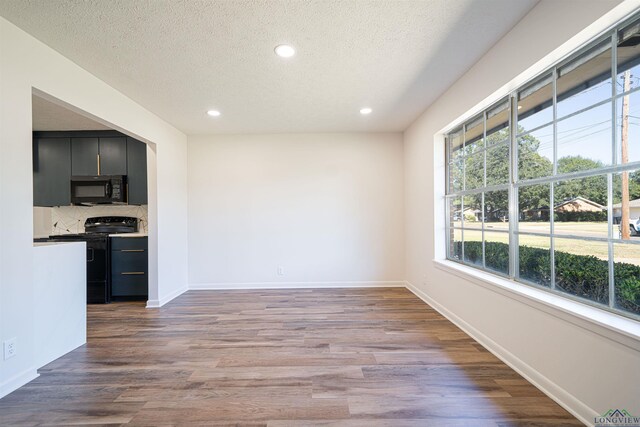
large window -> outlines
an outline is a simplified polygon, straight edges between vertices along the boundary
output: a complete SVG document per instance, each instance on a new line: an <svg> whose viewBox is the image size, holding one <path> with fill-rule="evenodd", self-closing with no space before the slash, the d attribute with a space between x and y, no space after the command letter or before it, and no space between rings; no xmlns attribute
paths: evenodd
<svg viewBox="0 0 640 427"><path fill-rule="evenodd" d="M446 134L447 175L446 204L448 258L634 318L640 318L640 20L619 27L512 93L506 98Z"/></svg>

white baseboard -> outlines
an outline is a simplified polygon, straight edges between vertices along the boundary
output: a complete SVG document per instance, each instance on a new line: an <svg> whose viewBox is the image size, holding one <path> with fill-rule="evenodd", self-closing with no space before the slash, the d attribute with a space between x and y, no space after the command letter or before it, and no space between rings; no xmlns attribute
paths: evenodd
<svg viewBox="0 0 640 427"><path fill-rule="evenodd" d="M33 380L39 376L35 367L32 367L18 374L6 381L0 383L0 399L7 395Z"/></svg>
<svg viewBox="0 0 640 427"><path fill-rule="evenodd" d="M405 281L356 281L354 282L259 282L237 283L193 283L189 285L189 290L229 290L240 289L244 290L261 289L301 289L324 288L361 288L384 287L406 287Z"/></svg>
<svg viewBox="0 0 640 427"><path fill-rule="evenodd" d="M438 303L422 291L409 282L405 282L406 288L457 326L506 364L517 372L532 384L577 418L581 422L590 426L594 424L594 420L599 414L574 396L540 373L513 354Z"/></svg>
<svg viewBox="0 0 640 427"><path fill-rule="evenodd" d="M190 288L186 287L183 287L159 299L152 300L148 300L147 303L146 308L159 308L163 306L172 300L186 292Z"/></svg>

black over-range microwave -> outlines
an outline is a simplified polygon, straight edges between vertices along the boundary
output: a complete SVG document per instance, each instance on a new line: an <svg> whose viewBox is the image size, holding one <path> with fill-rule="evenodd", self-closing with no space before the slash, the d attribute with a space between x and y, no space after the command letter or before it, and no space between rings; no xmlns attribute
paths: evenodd
<svg viewBox="0 0 640 427"><path fill-rule="evenodd" d="M127 202L127 194L126 175L102 175L98 176L71 176L71 202L74 204L115 204L119 203L123 204Z"/></svg>

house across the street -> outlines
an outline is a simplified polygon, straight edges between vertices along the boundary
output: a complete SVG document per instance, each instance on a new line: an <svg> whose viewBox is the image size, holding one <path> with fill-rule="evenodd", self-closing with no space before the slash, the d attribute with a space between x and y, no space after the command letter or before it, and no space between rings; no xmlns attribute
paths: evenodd
<svg viewBox="0 0 640 427"><path fill-rule="evenodd" d="M629 203L629 218L640 218L640 197L639 199L631 200ZM621 219L622 214L622 210L621 203L613 204L613 214L615 223L619 223Z"/></svg>
<svg viewBox="0 0 640 427"><path fill-rule="evenodd" d="M571 199L566 200L558 204L554 208L555 212L600 212L605 211L606 207L588 199L579 196Z"/></svg>

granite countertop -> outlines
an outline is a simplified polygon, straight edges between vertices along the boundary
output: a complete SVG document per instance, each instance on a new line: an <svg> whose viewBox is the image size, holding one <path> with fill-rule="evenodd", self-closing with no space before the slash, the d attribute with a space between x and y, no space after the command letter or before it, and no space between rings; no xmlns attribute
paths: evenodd
<svg viewBox="0 0 640 427"><path fill-rule="evenodd" d="M33 247L51 246L62 245L78 243L84 243L86 242L74 241L39 241L36 239L34 239Z"/></svg>
<svg viewBox="0 0 640 427"><path fill-rule="evenodd" d="M123 233L109 234L109 237L125 237L129 238L140 237L148 237L147 233L143 232L137 232L133 233Z"/></svg>
<svg viewBox="0 0 640 427"><path fill-rule="evenodd" d="M131 238L148 237L148 234L145 232L136 232L134 233L116 233L107 235L110 237L124 237ZM65 241L57 241L51 242L49 236L39 236L34 238L34 244L49 244L70 243Z"/></svg>

